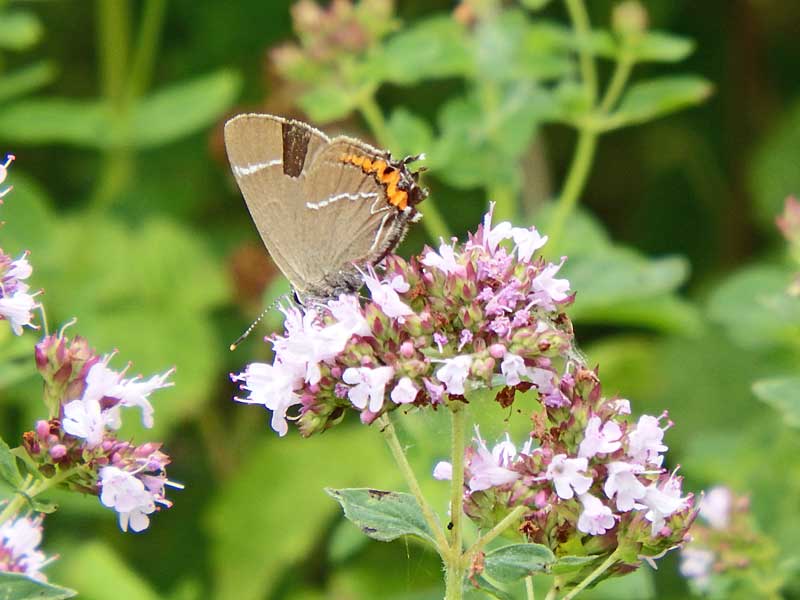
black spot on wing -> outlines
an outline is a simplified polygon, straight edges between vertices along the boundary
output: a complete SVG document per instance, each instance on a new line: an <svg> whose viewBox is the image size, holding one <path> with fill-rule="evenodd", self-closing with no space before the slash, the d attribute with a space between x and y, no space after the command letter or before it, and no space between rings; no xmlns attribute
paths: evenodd
<svg viewBox="0 0 800 600"><path fill-rule="evenodd" d="M283 122L282 127L283 151L283 173L291 177L298 177L302 172L307 154L311 131L293 122Z"/></svg>

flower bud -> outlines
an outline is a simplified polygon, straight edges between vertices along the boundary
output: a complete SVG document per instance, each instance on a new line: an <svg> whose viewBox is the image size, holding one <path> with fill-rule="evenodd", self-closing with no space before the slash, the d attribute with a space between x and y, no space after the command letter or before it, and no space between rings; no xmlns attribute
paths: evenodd
<svg viewBox="0 0 800 600"><path fill-rule="evenodd" d="M648 26L648 15L646 10L638 0L627 0L615 6L612 16L612 24L614 31L623 36L635 37L644 32Z"/></svg>

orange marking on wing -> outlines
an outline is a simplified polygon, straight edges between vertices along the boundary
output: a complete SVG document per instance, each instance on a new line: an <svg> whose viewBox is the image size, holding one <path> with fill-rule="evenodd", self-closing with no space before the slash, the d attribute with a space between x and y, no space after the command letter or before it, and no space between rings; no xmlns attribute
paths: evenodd
<svg viewBox="0 0 800 600"><path fill-rule="evenodd" d="M406 191L398 189L398 184L400 180L400 172L394 168L390 168L386 161L379 159L372 160L367 157L354 154L348 154L341 158L342 162L360 167L364 173L370 174L374 174L377 181L385 186L388 202L403 211L408 205L408 195Z"/></svg>

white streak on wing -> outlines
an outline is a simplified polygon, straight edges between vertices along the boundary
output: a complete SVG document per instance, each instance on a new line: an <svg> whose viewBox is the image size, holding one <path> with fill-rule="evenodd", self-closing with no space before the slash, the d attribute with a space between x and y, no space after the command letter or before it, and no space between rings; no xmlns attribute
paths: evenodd
<svg viewBox="0 0 800 600"><path fill-rule="evenodd" d="M373 192L367 192L349 193L345 192L332 196L317 203L307 202L306 207L314 210L318 210L343 199L357 200L366 199L378 199L378 194Z"/></svg>
<svg viewBox="0 0 800 600"><path fill-rule="evenodd" d="M270 161L243 166L233 165L233 171L236 176L244 176L249 175L269 167L282 165L282 159L276 159Z"/></svg>

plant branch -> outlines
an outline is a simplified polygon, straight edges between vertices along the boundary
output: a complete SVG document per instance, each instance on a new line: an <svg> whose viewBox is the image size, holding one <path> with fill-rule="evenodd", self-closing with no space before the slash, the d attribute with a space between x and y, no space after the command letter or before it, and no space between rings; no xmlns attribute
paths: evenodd
<svg viewBox="0 0 800 600"><path fill-rule="evenodd" d="M526 595L527 600L535 600L535 592L533 578L532 576L525 577Z"/></svg>
<svg viewBox="0 0 800 600"><path fill-rule="evenodd" d="M578 48L579 60L582 82L590 105L594 106L597 97L598 83L597 72L591 45L591 27L587 11L583 0L565 0L572 26L578 41Z"/></svg>
<svg viewBox="0 0 800 600"><path fill-rule="evenodd" d="M472 544L464 555L471 558L474 554L480 551L493 540L499 536L526 511L529 508L525 506L517 506L491 529Z"/></svg>
<svg viewBox="0 0 800 600"><path fill-rule="evenodd" d="M446 600L461 600L464 574L463 553L463 525L464 469L465 431L465 421L466 411L460 401L451 401L449 405L451 417L451 462L452 468L450 514L450 525L451 533L449 558L445 561L446 565Z"/></svg>
<svg viewBox="0 0 800 600"><path fill-rule="evenodd" d="M449 545L442 529L436 517L434 512L422 493L420 486L404 452L388 414L384 414L378 420L383 434L395 460L411 492L417 501L423 514L424 519L433 533L437 546L437 550L445 561L449 553Z"/></svg>
<svg viewBox="0 0 800 600"><path fill-rule="evenodd" d="M566 595L561 600L571 600L587 587L614 564L617 559L617 553L614 552L582 581Z"/></svg>

